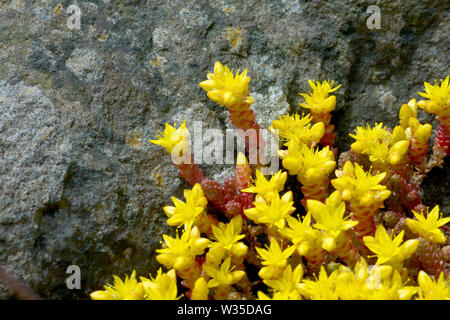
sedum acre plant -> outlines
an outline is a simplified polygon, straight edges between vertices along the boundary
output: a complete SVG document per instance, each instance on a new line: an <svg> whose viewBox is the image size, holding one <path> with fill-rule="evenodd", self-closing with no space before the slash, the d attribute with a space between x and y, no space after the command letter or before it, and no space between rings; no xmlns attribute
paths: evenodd
<svg viewBox="0 0 450 320"><path fill-rule="evenodd" d="M306 100L299 104L311 113L284 115L273 121L270 130L282 139L278 153L283 169L269 176L263 175L260 162L251 166L244 153L238 153L235 175L220 183L204 176L202 170L194 162L191 154L186 123L169 125L151 142L164 148L169 153L183 149L181 156L189 162L173 162L179 169L179 175L193 188L184 190L184 199L175 198L162 209L168 217L167 224L177 229L174 237L164 234L156 259L162 266L155 276L137 278L135 270L123 279L114 275L114 282L91 294L91 299L188 299L197 300L220 299L443 299L450 300L449 267L450 256L449 227L450 217L443 217L437 205L431 211L422 202L419 191L424 176L435 166L441 166L449 151L450 105L449 77L437 84L425 83L425 92L418 93L425 99L417 102L414 98L400 107L398 125L391 129L380 123L357 127L350 137L354 139L350 149L340 153L334 146L335 133L331 114L338 101L333 93L341 87L332 81L308 81L312 92L299 94ZM200 86L211 100L228 109L232 123L239 128L261 131L251 107L254 102L249 89L250 78L246 69L236 74L218 61ZM440 124L435 139L431 142L432 124L418 122L418 108L434 114ZM258 148L265 148L264 140L258 135Z"/></svg>

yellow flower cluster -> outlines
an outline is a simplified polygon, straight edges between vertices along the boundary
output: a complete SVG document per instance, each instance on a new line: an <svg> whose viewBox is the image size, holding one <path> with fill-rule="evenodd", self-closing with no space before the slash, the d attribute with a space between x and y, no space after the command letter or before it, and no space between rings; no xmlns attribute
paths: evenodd
<svg viewBox="0 0 450 320"><path fill-rule="evenodd" d="M378 258L377 265L389 265L400 271L403 266L403 262L412 255L417 248L419 243L418 239L408 240L402 243L404 235L404 229L395 238L386 231L382 224L376 228L375 237L369 236L365 236L363 239L364 243L376 256Z"/></svg>
<svg viewBox="0 0 450 320"><path fill-rule="evenodd" d="M308 80L308 83L312 90L312 92L306 93L299 93L305 99L305 103L299 103L299 105L310 110L314 118L315 117L320 117L334 110L336 103L336 97L329 94L337 90L338 90L341 85L334 87L335 84L334 81L325 81L321 82ZM329 120L327 121L322 121L326 124L328 124ZM316 121L319 119L315 119Z"/></svg>
<svg viewBox="0 0 450 320"><path fill-rule="evenodd" d="M257 251L264 267L260 269L258 274L261 278L265 280L277 277L280 273L284 270L288 263L288 258L293 254L295 250L295 246L290 246L283 250L282 249L275 238L273 236L271 239L270 246L266 249L260 248L256 248L256 252Z"/></svg>
<svg viewBox="0 0 450 320"><path fill-rule="evenodd" d="M279 230L279 233L284 237L290 240L296 248L299 255L304 256L311 262L315 264L322 262L322 233L318 230L312 228L311 224L312 216L310 210L302 220L300 217L296 218L289 216L286 218L287 226Z"/></svg>
<svg viewBox="0 0 450 320"><path fill-rule="evenodd" d="M199 224L200 220L208 220L205 210L207 205L207 200L202 191L200 184L196 183L192 190L184 189L184 195L186 202L181 201L175 197L172 197L172 200L175 206L167 206L163 208L165 212L169 218L167 221L168 225L180 227L182 224L187 229L195 224Z"/></svg>
<svg viewBox="0 0 450 320"><path fill-rule="evenodd" d="M280 150L279 155L282 160L283 167L288 170L290 175L297 175L299 181L303 184L309 185L318 182L323 182L324 178L329 176L329 175L335 167L336 163L334 160L334 153L327 147L323 148L322 150L311 148L304 144L298 148L293 146L287 150Z"/></svg>
<svg viewBox="0 0 450 320"><path fill-rule="evenodd" d="M386 186L381 184L387 173L382 173L374 175L370 172L365 172L363 168L357 163L354 164L348 160L344 165L342 170L336 170L336 179L331 180L331 184L338 190L342 192L342 199L351 202L351 203L365 207L376 207L377 209L383 207L383 201L387 199L391 194L391 192Z"/></svg>
<svg viewBox="0 0 450 320"><path fill-rule="evenodd" d="M164 147L167 153L172 153L173 150L177 145L179 150L189 150L189 133L186 127L186 121L182 121L184 122L177 128L176 122L172 127L170 124L166 123L164 132L160 132L160 135L157 135L158 140L150 140L151 143Z"/></svg>
<svg viewBox="0 0 450 320"><path fill-rule="evenodd" d="M256 178L253 180L253 184L251 184L248 188L242 189L242 192L253 193L259 194L263 198L267 201L271 201L274 194L282 191L287 178L287 173L280 170L269 179L271 180L267 180L260 170L257 169L255 175Z"/></svg>
<svg viewBox="0 0 450 320"><path fill-rule="evenodd" d="M355 139L350 151L342 155L343 168L336 170L337 149L333 147L334 125L330 124L330 112L336 107L336 97L330 94L340 88L332 81L307 81L313 91L301 94L305 101L301 106L311 110L311 115L285 115L272 122L271 130L283 138L286 149L277 151L286 172L281 170L269 177L250 165L242 152L238 155L235 179L222 184L204 178L196 166L179 166L182 175L193 187L184 191L184 201L172 196L173 206L164 206L168 225L177 227L175 236L164 234L156 259L168 272L159 269L155 277L137 279L135 271L123 280L114 275L114 283L90 294L96 300L121 299L180 299L177 284L186 288L184 296L193 300L222 299L417 299L450 299L450 285L443 261L447 256L448 236L440 229L450 221L450 217L444 217L437 206L428 213L418 196L419 180L413 173L421 174L430 169L425 159L432 128L430 124L422 124L417 120L418 107L437 115L444 125L449 118L449 76L439 85L425 84L424 101L411 100L400 108L399 116L400 124L391 131L381 123L358 128L350 136ZM217 61L207 80L200 83L210 99L229 109L232 123L241 128L259 128L250 106L254 101L249 92L247 71L234 73ZM152 143L163 146L169 154L180 147L189 151L188 132L185 120L179 127L168 125ZM300 182L303 197L300 201L307 213L295 216L293 179L288 181L288 172ZM447 144L446 128L439 130L441 144ZM248 265L258 266L259 281L253 281L253 271ZM255 284L263 282L265 287L255 293ZM373 167L367 170L367 159L359 154L367 155ZM385 212L376 213L386 205ZM418 264L420 269L410 268ZM335 176L329 183L334 170Z"/></svg>
<svg viewBox="0 0 450 320"><path fill-rule="evenodd" d="M450 86L449 84L450 80L450 76L446 76L445 80L440 80L441 84L440 85L435 81L435 85L425 82L424 84L425 88L425 92L418 92L418 94L427 99L418 102L418 106L424 110L429 113L435 114L443 124L450 125Z"/></svg>
<svg viewBox="0 0 450 320"><path fill-rule="evenodd" d="M342 199L349 202L352 219L360 223L355 227L355 231L360 237L374 234L375 229L374 216L379 209L384 207L384 201L391 195L391 191L384 185L381 184L387 174L384 172L373 176L370 171L366 172L358 163L354 164L348 160L344 165L342 170L336 170L336 179L330 180L335 189L342 193Z"/></svg>
<svg viewBox="0 0 450 320"><path fill-rule="evenodd" d="M270 201L265 200L263 196L257 193L255 200L253 208L247 209L243 212L247 217L257 223L261 224L265 224L270 227L275 226L279 228L284 227L286 217L290 215L295 211L295 207L293 207L293 195L291 191L287 191L283 196L279 196L278 192L274 192L272 197Z"/></svg>
<svg viewBox="0 0 450 320"><path fill-rule="evenodd" d="M398 130L399 138L403 140L406 139L409 141L409 154L414 163L419 164L424 162L428 148L428 142L431 136L432 131L432 127L429 123L421 124L417 118L417 103L415 99L411 99L407 104L403 104L399 111L400 125L402 130L398 127L395 129Z"/></svg>
<svg viewBox="0 0 450 320"><path fill-rule="evenodd" d="M358 126L354 133L349 135L356 140L351 146L352 150L357 153L367 154L371 162L379 164L389 163L395 165L402 163L406 160L405 156L409 147L409 143L401 127L396 127L392 133L386 130L382 123L378 123L372 128L368 125L365 127Z"/></svg>
<svg viewBox="0 0 450 320"><path fill-rule="evenodd" d="M318 122L311 126L312 119L310 114L300 116L297 114L289 115L279 116L279 119L272 122L271 131L278 130L279 132L279 136L287 141L286 145L292 144L293 146L298 147L303 144L310 146L314 146L319 143L325 132L325 127L323 122Z"/></svg>
<svg viewBox="0 0 450 320"><path fill-rule="evenodd" d="M124 282L118 277L114 275L114 285L106 285L104 291L99 290L91 293L90 297L94 300L175 300L182 297L177 295L178 292L176 278L176 274L174 269L169 270L167 273L163 273L161 268L157 271L157 275L154 279L151 275L149 279L140 276L140 283L136 278L136 273L134 270L129 279L126 275Z"/></svg>
<svg viewBox="0 0 450 320"><path fill-rule="evenodd" d="M416 99L411 99L407 104L403 104L399 111L400 125L405 131L406 136L408 140L414 138L423 143L428 141L431 135L432 127L429 123L422 124L418 121L417 116L417 104Z"/></svg>
<svg viewBox="0 0 450 320"><path fill-rule="evenodd" d="M403 300L410 299L418 290L414 287L404 286L400 273L388 266L369 266L365 260L361 259L355 266L353 270L347 267L342 266L328 275L323 267L322 267L318 277L314 280L305 280L298 285L301 294L311 300L335 300L339 299L344 300Z"/></svg>
<svg viewBox="0 0 450 320"><path fill-rule="evenodd" d="M215 102L230 109L237 108L243 103L251 104L255 101L249 94L249 90L248 85L251 79L251 78L247 76L247 68L240 75L238 70L235 76L227 66L223 66L220 62L216 62L214 68L214 73L208 73L207 76L208 80L203 81L200 83L200 87L207 91L207 96Z"/></svg>
<svg viewBox="0 0 450 320"><path fill-rule="evenodd" d="M346 209L345 204L342 200L340 191L334 191L327 199L325 203L315 200L308 200L307 203L308 210L312 215L316 222L314 225L315 228L323 231L322 247L329 252L333 252L336 248L344 239L347 240L344 235L347 235L346 231L358 224L358 222L350 220L344 216Z"/></svg>
<svg viewBox="0 0 450 320"><path fill-rule="evenodd" d="M310 147L303 143L300 147L295 146L292 144L288 144L288 150L279 150L279 156L282 160L283 167L288 170L290 175L297 175L297 179L302 185L301 189L305 197L303 201L303 206L306 199L313 199L322 200L326 197L329 184L329 175L335 167L336 163L334 160L334 153L330 150L328 146L321 150Z"/></svg>
<svg viewBox="0 0 450 320"><path fill-rule="evenodd" d="M226 224L219 222L218 226L213 225L212 228L214 243L213 241L210 246L214 248L218 246L223 247L230 257L242 257L246 255L248 247L242 242L240 242L246 235L241 234L242 230L242 225L243 221L241 216L239 215L232 219L228 224Z"/></svg>
<svg viewBox="0 0 450 320"><path fill-rule="evenodd" d="M416 219L412 219L408 218L406 221L407 225L412 232L417 235L433 243L437 243L442 244L446 242L446 238L442 231L438 228L450 222L450 217L443 218L439 210L439 206L436 205L425 217L424 212L420 212L412 211Z"/></svg>
<svg viewBox="0 0 450 320"><path fill-rule="evenodd" d="M175 238L169 236L165 234L163 236L164 241L163 248L155 250L159 254L156 258L159 263L170 269L173 268L178 271L184 271L194 266L196 261L195 262L196 256L202 255L210 243L209 239L201 237L199 229L197 227L189 228L184 229L181 237L177 234Z"/></svg>
<svg viewBox="0 0 450 320"><path fill-rule="evenodd" d="M301 264L299 264L292 270L292 265L287 265L279 277L271 279L267 279L263 281L270 289L272 293L274 300L301 300L302 298L298 289L298 286L303 277L303 268ZM258 294L258 298L262 300L270 300L271 298L263 292L259 291Z"/></svg>

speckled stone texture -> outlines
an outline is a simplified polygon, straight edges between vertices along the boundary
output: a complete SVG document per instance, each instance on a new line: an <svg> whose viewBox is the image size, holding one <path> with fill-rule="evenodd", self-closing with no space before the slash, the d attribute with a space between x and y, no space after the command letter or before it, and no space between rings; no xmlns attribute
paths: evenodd
<svg viewBox="0 0 450 320"><path fill-rule="evenodd" d="M449 9L447 1L406 0L334 1L255 0L241 1L142 1L134 0L62 1L0 0L0 264L46 299L88 298L88 293L111 281L111 275L129 273L134 269L143 277L157 270L154 250L158 248L162 233L175 231L166 225L162 207L170 203L170 195L181 197L184 184L162 149L148 142L166 122L187 120L188 126L195 121L203 121L205 128L225 129L230 126L226 111L209 100L198 84L213 67L216 60L236 69L248 68L257 119L265 128L281 113L299 111L300 93L308 90L307 79L332 79L343 85L336 94L338 102L332 121L337 127L337 145L342 150L348 148L351 140L348 135L357 125L382 121L391 126L395 124L400 106L422 90L423 82L449 75ZM448 162L444 169L435 168L424 182L425 201L428 206L440 205L445 214L449 214ZM68 290L65 283L67 266L80 265L82 278L82 290ZM381 9L381 30L369 30L366 25L368 5L378 5ZM65 10L72 4L78 5L81 11L81 30L69 29L66 23L69 16ZM208 175L223 179L231 171L218 166L204 168ZM0 298L11 297L5 285L0 283ZM420 111L420 120L432 120L430 116Z"/></svg>

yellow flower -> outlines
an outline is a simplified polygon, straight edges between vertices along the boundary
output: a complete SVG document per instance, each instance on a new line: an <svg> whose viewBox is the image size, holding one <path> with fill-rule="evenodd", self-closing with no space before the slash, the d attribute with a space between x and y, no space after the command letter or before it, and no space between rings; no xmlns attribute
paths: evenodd
<svg viewBox="0 0 450 320"><path fill-rule="evenodd" d="M308 85L312 88L312 92L308 93L299 93L305 99L305 103L299 103L299 105L303 107L311 110L311 112L318 114L328 113L334 109L336 104L336 97L333 95L329 96L329 94L337 90L341 85L333 88L334 84L334 81L323 81L322 83L319 81L314 81L308 80Z"/></svg>
<svg viewBox="0 0 450 320"><path fill-rule="evenodd" d="M169 154L170 154L176 145L182 145L182 150L189 150L189 133L186 127L186 120L184 120L180 127L176 128L177 124L176 123L172 126L166 122L164 132L163 132L156 136L157 140L150 140L150 142L154 144L163 146Z"/></svg>
<svg viewBox="0 0 450 320"><path fill-rule="evenodd" d="M234 255L234 256L239 257L246 255L248 247L243 243L238 241L245 237L245 235L241 234L242 228L242 218L240 214L231 220L228 224L226 224L219 222L218 226L212 225L212 230L214 238L217 242L212 243L211 246L220 245L226 250Z"/></svg>
<svg viewBox="0 0 450 320"><path fill-rule="evenodd" d="M289 146L288 151L284 150L279 151L280 158L283 159L282 163L284 168L288 170L290 175L297 175L299 179L303 184L306 180L310 183L314 181L322 181L324 177L327 177L335 167L336 163L334 160L334 155L328 146L321 150L308 147L309 146L303 144L298 148Z"/></svg>
<svg viewBox="0 0 450 320"><path fill-rule="evenodd" d="M386 174L385 172L373 176L370 171L366 172L363 169L359 164L355 163L354 165L348 160L344 165L342 170L336 170L336 179L331 180L332 185L339 191L341 191L343 200L350 200L364 207L383 207L383 201L391 195L391 191L385 186L379 183L385 178Z"/></svg>
<svg viewBox="0 0 450 320"><path fill-rule="evenodd" d="M418 106L426 111L426 112L434 114L439 117L440 121L446 124L450 124L450 88L449 81L450 77L448 75L444 80L440 80L441 84L439 85L435 79L435 85L425 82L424 84L425 88L425 92L418 92L418 94L429 100L422 100L418 102Z"/></svg>
<svg viewBox="0 0 450 320"><path fill-rule="evenodd" d="M161 268L157 271L157 275L154 279L150 274L150 279L142 277L140 278L144 287L146 300L176 300L182 297L181 296L177 297L177 288L176 273L174 269L172 269L166 273L163 273Z"/></svg>
<svg viewBox="0 0 450 320"><path fill-rule="evenodd" d="M268 203L261 195L257 195L254 203L255 207L244 210L244 214L250 219L258 223L262 223L271 226L275 225L279 228L283 228L285 224L285 218L291 214L295 211L295 207L293 207L293 195L291 191L287 192L280 198L278 192L274 192L272 199Z"/></svg>
<svg viewBox="0 0 450 320"><path fill-rule="evenodd" d="M416 99L412 99L407 103L409 104L403 104L399 112L400 124L404 130L405 129L410 126L409 125L409 120L412 118L417 118L417 114L418 112Z"/></svg>
<svg viewBox="0 0 450 320"><path fill-rule="evenodd" d="M315 146L320 140L323 136L325 132L325 127L323 123L319 122L311 126L311 114L304 115L300 118L299 114L295 114L292 116L288 115L280 116L278 120L274 120L270 129L273 133L275 130L279 130L279 135L283 138L289 141L291 140L297 145L306 144L309 146Z"/></svg>
<svg viewBox="0 0 450 320"><path fill-rule="evenodd" d="M417 103L415 99L411 99L407 104L403 104L399 112L400 124L406 137L405 139L411 140L411 137L415 139L417 143L422 144L427 143L431 135L432 131L432 127L429 123L422 124L418 121L417 116ZM395 128L398 129L398 127Z"/></svg>
<svg viewBox="0 0 450 320"><path fill-rule="evenodd" d="M241 190L241 192L256 193L264 197L267 201L271 200L274 192L279 192L283 190L287 177L287 173L280 170L276 174L271 177L269 182L262 173L257 169L255 174L256 178L254 179L254 183L247 188Z"/></svg>
<svg viewBox="0 0 450 320"><path fill-rule="evenodd" d="M220 62L216 62L214 68L214 73L208 73L207 76L208 80L203 81L198 85L206 91L209 98L220 105L230 108L237 106L243 103L250 104L254 102L253 98L249 95L249 90L248 85L251 79L251 78L247 76L247 68L239 75L239 69L235 76L234 76L227 66L224 67Z"/></svg>
<svg viewBox="0 0 450 320"><path fill-rule="evenodd" d="M200 184L196 183L192 190L184 189L184 194L186 201L186 203L174 197L171 198L176 207L171 206L167 206L163 208L164 211L169 218L166 222L171 226L179 226L183 225L187 228L192 226L198 221L200 216L204 211L207 205L207 200L203 193L202 189Z"/></svg>
<svg viewBox="0 0 450 320"><path fill-rule="evenodd" d="M183 231L181 238L178 235L178 231L175 239L165 234L162 235L165 242L162 249L157 249L156 252L160 254L156 258L158 262L169 268L173 268L176 270L185 270L195 264L195 256L203 254L205 249L209 246L210 240L200 237L200 230L196 227L188 228Z"/></svg>
<svg viewBox="0 0 450 320"><path fill-rule="evenodd" d="M427 142L431 136L432 132L432 127L430 124L426 123L427 124L422 124L415 118L410 118L409 121L409 126L405 131L405 133L408 138L409 139L413 138L417 140L417 142L423 144Z"/></svg>
<svg viewBox="0 0 450 320"><path fill-rule="evenodd" d="M108 285L104 286L105 290L103 291L99 290L91 293L90 295L91 299L96 300L140 300L144 299L144 288L143 284L138 282L136 278L136 273L137 272L133 271L129 279L127 275L125 277L125 281L123 281L118 277L114 275L114 285Z"/></svg>
<svg viewBox="0 0 450 320"><path fill-rule="evenodd" d="M429 241L434 243L438 243L442 244L446 242L446 238L442 231L438 228L450 222L450 217L442 218L442 213L440 213L439 207L437 204L427 215L427 217L425 217L423 212L419 213L413 210L413 213L417 220L410 219L406 219L407 225L412 232L424 238Z"/></svg>
<svg viewBox="0 0 450 320"><path fill-rule="evenodd" d="M338 274L338 270L334 271L328 276L323 266L321 266L318 279L314 274L315 280L304 279L301 283L297 285L298 291L305 297L312 300L338 300L338 294L336 293L335 286L336 278Z"/></svg>
<svg viewBox="0 0 450 320"><path fill-rule="evenodd" d="M255 248L259 255L259 258L263 260L262 263L265 267L261 268L258 274L263 279L268 279L273 277L284 268L287 264L287 259L292 255L295 250L295 246L289 246L283 251L277 241L272 237L270 242L270 246L266 249L260 248Z"/></svg>
<svg viewBox="0 0 450 320"><path fill-rule="evenodd" d="M405 160L405 156L409 147L409 140L403 140L393 139L393 134L387 131L385 127L383 127L383 123L378 123L372 129L368 124L366 128L358 126L354 134L348 134L357 141L351 145L351 149L355 152L369 155L369 160L372 162L380 162L378 163L388 162L394 165L398 164Z"/></svg>
<svg viewBox="0 0 450 320"><path fill-rule="evenodd" d="M431 277L423 271L420 271L418 277L419 290L418 295L419 295L419 299L424 300L450 300L450 284L448 279L445 279L444 273L441 272L437 281L432 277Z"/></svg>
<svg viewBox="0 0 450 320"><path fill-rule="evenodd" d="M277 298L277 299L286 298L282 300L300 300L301 297L298 291L297 287L302 279L303 275L303 268L300 263L293 271L291 265L287 265L287 266L283 271L280 277L273 279L267 279L263 282L272 289L274 290L274 299Z"/></svg>
<svg viewBox="0 0 450 320"><path fill-rule="evenodd" d="M316 230L311 227L311 212L308 212L302 221L299 216L297 220L291 216L287 217L286 220L288 225L289 226L279 230L279 233L283 236L291 240L296 247L299 254L303 256L307 255L311 249L316 248L318 243L320 249L322 239L320 231Z"/></svg>
<svg viewBox="0 0 450 320"><path fill-rule="evenodd" d="M361 259L356 265L353 273L348 267L341 267L336 282L336 290L340 299L349 300L409 300L417 291L417 287L404 286L401 275L397 270L393 270L391 266L368 266L364 259Z"/></svg>
<svg viewBox="0 0 450 320"><path fill-rule="evenodd" d="M361 300L374 299L372 291L376 290L379 294L382 290L384 295L388 289L383 283L387 278L392 275L393 269L389 266L368 266L366 261L362 258L356 263L354 270L352 270L345 266L340 266L338 276L336 280L336 291L341 299L346 300Z"/></svg>
<svg viewBox="0 0 450 320"><path fill-rule="evenodd" d="M203 277L199 277L196 281L192 290L192 294L191 295L190 300L206 300L208 299L209 289L206 281Z"/></svg>
<svg viewBox="0 0 450 320"><path fill-rule="evenodd" d="M203 267L204 271L212 278L208 282L208 287L211 288L216 287L222 285L230 285L234 284L238 282L245 276L245 272L240 270L236 271L232 271L234 268L234 266L230 268L231 263L231 259L229 256L222 264L220 267L213 265L204 264Z"/></svg>
<svg viewBox="0 0 450 320"><path fill-rule="evenodd" d="M411 256L417 248L419 243L417 239L405 241L402 245L404 233L404 229L394 239L392 235L388 234L384 227L380 224L377 228L375 233L375 237L369 236L365 236L363 239L364 244L373 252L378 259L377 261L377 265L382 265L386 264L398 269L402 268L403 261Z"/></svg>
<svg viewBox="0 0 450 320"><path fill-rule="evenodd" d="M328 251L333 251L336 246L337 239L338 239L342 232L351 228L358 224L358 221L348 220L348 217L344 217L345 211L345 203L341 200L341 195L339 191L334 191L327 199L325 204L317 200L307 200L307 204L308 212L311 213L316 222L313 226L318 229L323 231L324 235L322 245L323 248Z"/></svg>

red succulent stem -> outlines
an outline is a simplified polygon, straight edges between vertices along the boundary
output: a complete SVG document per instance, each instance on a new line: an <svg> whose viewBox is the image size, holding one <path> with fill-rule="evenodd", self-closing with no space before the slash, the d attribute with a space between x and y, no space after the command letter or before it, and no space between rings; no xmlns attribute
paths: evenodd
<svg viewBox="0 0 450 320"><path fill-rule="evenodd" d="M329 124L325 126L325 132L323 136L320 141L320 144L325 147L328 146L331 148L333 147L335 141L336 133L335 135L334 130L335 126L332 124Z"/></svg>
<svg viewBox="0 0 450 320"><path fill-rule="evenodd" d="M311 112L312 120L315 122L323 122L325 127L325 132L323 137L321 138L320 143L323 147L329 146L331 150L332 146L333 147L336 135L334 132L335 126L332 124L330 124L331 118L331 114L327 112L328 113L319 113Z"/></svg>
<svg viewBox="0 0 450 320"><path fill-rule="evenodd" d="M439 147L441 149L445 151L447 156L450 154L450 125L440 122L440 126L439 126L435 141L435 142Z"/></svg>
<svg viewBox="0 0 450 320"><path fill-rule="evenodd" d="M266 146L266 142L262 136L260 132L260 128L256 120L254 112L250 108L250 104L244 103L236 107L228 108L230 115L230 119L233 125L245 131L251 129L255 130L257 140L255 142L257 143L256 148L252 148L246 140L246 149L249 153L249 159L258 159L258 164L264 163L262 157L264 149Z"/></svg>
<svg viewBox="0 0 450 320"><path fill-rule="evenodd" d="M372 236L375 234L376 226L374 221L374 217L375 213L379 210L376 206L368 207L363 206L354 203L350 203L350 207L351 215L352 219L359 222L356 226L353 227L354 231L361 239L365 236Z"/></svg>
<svg viewBox="0 0 450 320"><path fill-rule="evenodd" d="M340 257L348 266L352 266L356 263L359 258L359 256L358 252L351 239L348 233L344 231L339 237L336 241L336 248L331 253L336 255Z"/></svg>
<svg viewBox="0 0 450 320"><path fill-rule="evenodd" d="M304 197L301 201L302 205L306 208L306 203L308 199L318 200L319 201L324 202L326 197L328 193L329 179L328 177L323 177L323 180L322 180L318 182L316 181L312 183L308 183L308 181L303 181L305 180L300 181L303 185L301 188L302 194L303 192Z"/></svg>
<svg viewBox="0 0 450 320"><path fill-rule="evenodd" d="M410 158L415 165L418 166L423 165L426 161L426 156L429 148L429 144L428 141L424 143L417 141L417 139L413 137L410 140L409 154Z"/></svg>

